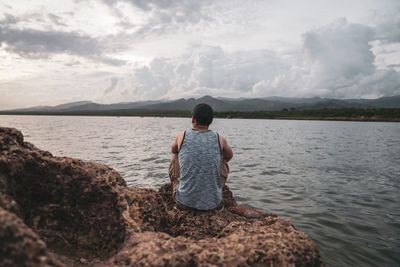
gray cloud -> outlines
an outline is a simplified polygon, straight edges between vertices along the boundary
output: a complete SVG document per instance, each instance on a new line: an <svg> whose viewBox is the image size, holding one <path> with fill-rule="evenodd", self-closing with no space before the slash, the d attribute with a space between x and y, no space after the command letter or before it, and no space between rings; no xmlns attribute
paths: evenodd
<svg viewBox="0 0 400 267"><path fill-rule="evenodd" d="M111 65L122 65L127 62L112 58L105 55L109 48L103 40L95 38L75 32L50 31L45 31L30 29L17 29L9 27L0 26L0 44L6 51L17 54L23 57L32 59L43 58L48 58L53 55L63 53L78 56Z"/></svg>
<svg viewBox="0 0 400 267"><path fill-rule="evenodd" d="M82 56L95 56L99 55L102 49L100 42L90 37L74 32L43 31L30 29L13 29L0 26L0 42L6 45L5 50L16 53L22 56L35 58L38 57L48 57L49 54L56 53L64 53Z"/></svg>
<svg viewBox="0 0 400 267"><path fill-rule="evenodd" d="M105 95L110 93L115 89L117 85L119 80L118 77L111 77L110 80L110 85L104 92Z"/></svg>
<svg viewBox="0 0 400 267"><path fill-rule="evenodd" d="M15 15L8 13L4 13L0 22L0 45L5 51L17 54L22 57L30 59L49 58L53 55L58 54L65 54L83 57L101 63L118 66L126 64L126 61L121 60L107 56L107 53L123 50L126 46L123 44L113 42L119 36L111 36L95 37L75 31L54 30L55 26L62 29L67 26L62 17L53 13L42 10L37 12L31 12ZM31 24L40 25L43 30L33 29L27 26Z"/></svg>
<svg viewBox="0 0 400 267"><path fill-rule="evenodd" d="M0 23L4 25L15 24L19 22L20 20L21 19L9 13L4 13L3 16L4 17L1 21L0 19Z"/></svg>
<svg viewBox="0 0 400 267"><path fill-rule="evenodd" d="M385 17L381 19L381 21L376 28L376 38L385 42L392 43L396 43L400 42L400 8L396 8L394 13L387 16L383 16Z"/></svg>
<svg viewBox="0 0 400 267"><path fill-rule="evenodd" d="M0 3L1 4L5 7L9 9L13 9L12 6L8 5L4 3Z"/></svg>
<svg viewBox="0 0 400 267"><path fill-rule="evenodd" d="M386 67L390 68L400 68L400 64L391 64Z"/></svg>
<svg viewBox="0 0 400 267"><path fill-rule="evenodd" d="M63 18L57 15L52 13L48 13L47 15L50 20L54 25L61 26L68 26L65 23Z"/></svg>
<svg viewBox="0 0 400 267"><path fill-rule="evenodd" d="M42 25L48 28L50 28L54 25L62 26L66 26L63 21L61 17L53 13L47 13L43 11L38 11L36 12L28 12L21 14L15 15L7 12L3 13L3 17L0 21L0 24L4 27L8 27L17 25L23 27L28 23L33 23L37 25Z"/></svg>
<svg viewBox="0 0 400 267"><path fill-rule="evenodd" d="M201 1L191 0L130 0L102 0L109 5L114 6L118 3L121 2L127 3L142 10L147 12L151 11L160 12L166 11L170 14L174 14L178 16L182 16L186 14L185 21L192 21L196 22L202 17L207 17L207 15L202 13L204 8L213 2L210 0ZM189 16L195 14L194 18ZM179 14L183 12L185 14Z"/></svg>
<svg viewBox="0 0 400 267"><path fill-rule="evenodd" d="M120 20L119 26L131 29L131 28L136 26L136 30L135 34L138 36L146 36L156 34L160 34L184 28L189 25L193 25L205 21L213 21L212 17L208 15L209 11L208 7L214 2L210 0L204 0L200 1L194 0L179 0L175 1L169 0L164 1L160 0L102 0L110 7L111 7L114 13ZM133 25L129 23L129 19L123 16L122 12L117 7L118 3L126 3L146 13L148 17L147 21L142 25Z"/></svg>
<svg viewBox="0 0 400 267"><path fill-rule="evenodd" d="M371 75L375 70L374 61L375 57L371 50L372 46L368 43L374 39L374 31L370 27L358 24L348 23L346 19L339 19L331 24L317 30L308 32L303 35L303 51L302 60L308 64L309 76L310 80L314 81L313 87L328 88L333 94L336 87L342 87L352 82L352 79L365 75Z"/></svg>

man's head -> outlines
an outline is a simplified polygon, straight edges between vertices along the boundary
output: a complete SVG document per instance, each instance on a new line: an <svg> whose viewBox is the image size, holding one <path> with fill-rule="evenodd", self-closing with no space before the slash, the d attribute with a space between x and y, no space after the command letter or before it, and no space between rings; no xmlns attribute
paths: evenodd
<svg viewBox="0 0 400 267"><path fill-rule="evenodd" d="M212 123L213 119L213 109L208 104L202 103L195 106L192 112L192 123L194 123L198 125L208 126Z"/></svg>

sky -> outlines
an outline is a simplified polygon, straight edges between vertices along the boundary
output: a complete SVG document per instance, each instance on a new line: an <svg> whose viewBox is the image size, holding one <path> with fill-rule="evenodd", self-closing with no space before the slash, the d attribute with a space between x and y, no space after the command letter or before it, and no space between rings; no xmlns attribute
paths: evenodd
<svg viewBox="0 0 400 267"><path fill-rule="evenodd" d="M0 110L41 105L55 105L69 102L86 100L102 103L110 103L195 97L206 95L217 97L249 98L275 96L294 97L371 98L400 95L400 0L290 0L213 0L41 0L16 0L10 1L0 0Z"/></svg>

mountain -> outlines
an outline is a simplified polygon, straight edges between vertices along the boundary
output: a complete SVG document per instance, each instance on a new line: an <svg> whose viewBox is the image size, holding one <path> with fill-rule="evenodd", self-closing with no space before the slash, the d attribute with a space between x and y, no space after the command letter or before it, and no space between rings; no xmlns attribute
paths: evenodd
<svg viewBox="0 0 400 267"><path fill-rule="evenodd" d="M136 109L153 104L162 102L162 100L158 101L145 101L133 102L110 104L100 104L89 101L85 101L73 102L59 105L55 106L41 106L19 109L11 110L9 111L24 112L29 112L42 111L55 112L59 111L62 112L85 111L98 111L109 110L132 109Z"/></svg>
<svg viewBox="0 0 400 267"><path fill-rule="evenodd" d="M206 103L212 106L214 110L218 112L229 111L241 111L245 112L254 111L273 111L285 109L322 109L327 108L331 109L340 108L400 108L400 96L384 97L376 99L343 99L321 98L317 97L311 98L294 98L278 97L256 98L216 98L209 96L205 96L197 99L193 98L172 100L168 101L164 100L157 100L108 104L102 104L86 101L73 102L55 106L42 106L6 111L9 112L68 112L91 111L124 110L135 109L161 111L191 111L195 105L201 103Z"/></svg>
<svg viewBox="0 0 400 267"><path fill-rule="evenodd" d="M52 108L55 110L60 110L73 109L73 108L85 105L93 104L93 102L87 101L80 101L76 102L69 103L58 105Z"/></svg>
<svg viewBox="0 0 400 267"><path fill-rule="evenodd" d="M182 98L177 100L164 103L159 103L143 107L143 109L152 110L192 110L195 105L202 103L206 103L213 107L214 111L222 111L235 110L235 106L227 101L222 100L209 96L205 96L197 99L192 98L186 99Z"/></svg>
<svg viewBox="0 0 400 267"><path fill-rule="evenodd" d="M349 99L348 101L352 102L353 103L358 103L371 106L377 108L399 108L400 106L400 95L398 96L387 97L383 97L376 99Z"/></svg>
<svg viewBox="0 0 400 267"><path fill-rule="evenodd" d="M72 102L55 106L39 106L31 107L20 109L10 110L13 111L23 112L40 111L61 111L76 108L74 107L78 107L90 104L90 103L94 104L93 102L87 101L79 101L77 102Z"/></svg>
<svg viewBox="0 0 400 267"><path fill-rule="evenodd" d="M163 103L159 103L142 107L143 109L154 110L192 110L195 105L202 103L206 103L213 107L214 110L218 112L229 111L244 111L242 112L251 111L274 110L282 110L283 108L287 108L292 107L297 105L290 104L279 101L273 101L265 99L256 98L252 99L240 99L218 98L214 98L210 96L206 96L196 99L192 98L186 99L179 99L174 101Z"/></svg>
<svg viewBox="0 0 400 267"><path fill-rule="evenodd" d="M364 103L348 102L347 100L329 99L321 99L317 101L310 101L306 103L308 104L301 104L299 105L299 109L304 109L302 110L311 109L328 109L349 108L371 108L372 106L368 105L370 104Z"/></svg>

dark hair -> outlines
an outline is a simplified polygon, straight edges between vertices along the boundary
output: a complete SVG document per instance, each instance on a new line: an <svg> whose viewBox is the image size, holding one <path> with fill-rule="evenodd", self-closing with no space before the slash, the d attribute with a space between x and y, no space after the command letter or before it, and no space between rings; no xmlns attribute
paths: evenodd
<svg viewBox="0 0 400 267"><path fill-rule="evenodd" d="M211 124L213 120L213 111L212 107L207 104L203 103L202 103L195 106L192 112L193 117L195 118L197 123L200 125L205 125L207 126Z"/></svg>

